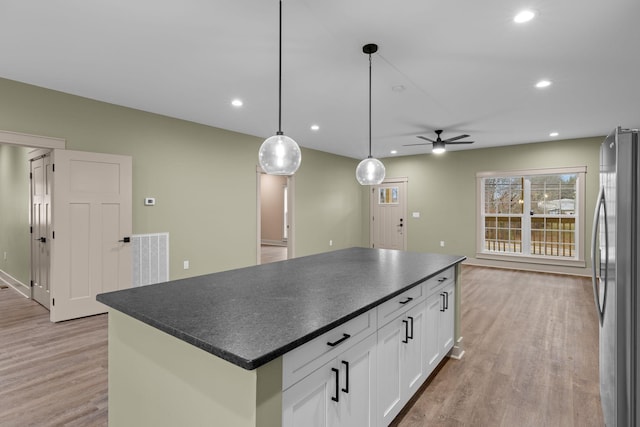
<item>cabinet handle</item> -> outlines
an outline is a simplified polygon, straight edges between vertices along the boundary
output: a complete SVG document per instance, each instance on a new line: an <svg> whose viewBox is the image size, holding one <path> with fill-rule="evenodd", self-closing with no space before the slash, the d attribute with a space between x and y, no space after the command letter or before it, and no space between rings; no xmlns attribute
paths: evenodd
<svg viewBox="0 0 640 427"><path fill-rule="evenodd" d="M351 337L349 334L343 333L343 337L338 340L334 342L327 342L327 345L333 347L338 345L346 340Z"/></svg>
<svg viewBox="0 0 640 427"><path fill-rule="evenodd" d="M438 279L438 282L441 283L447 280L447 277L440 277L442 278Z"/></svg>
<svg viewBox="0 0 640 427"><path fill-rule="evenodd" d="M410 334L409 339L413 339L414 337L414 317L410 316L408 316L408 319L410 319Z"/></svg>
<svg viewBox="0 0 640 427"><path fill-rule="evenodd" d="M409 322L406 320L402 320L402 321L405 325L405 336L406 338L401 341L404 343L408 343L409 335Z"/></svg>
<svg viewBox="0 0 640 427"><path fill-rule="evenodd" d="M335 385L336 383L335 390L335 397L334 395L331 399L336 402L339 402L339 370L335 368L331 368L331 369L335 374L335 381L336 379Z"/></svg>
<svg viewBox="0 0 640 427"><path fill-rule="evenodd" d="M407 299L403 301L399 301L399 303L403 305L408 303L414 299L411 297L407 297Z"/></svg>
<svg viewBox="0 0 640 427"><path fill-rule="evenodd" d="M345 361L341 361L343 362L341 363L345 365L345 386L346 387L342 388L342 391L348 394L349 392L349 362Z"/></svg>
<svg viewBox="0 0 640 427"><path fill-rule="evenodd" d="M449 293L447 292L444 293L445 297L445 310L448 310L449 307L448 302Z"/></svg>
<svg viewBox="0 0 640 427"><path fill-rule="evenodd" d="M445 302L444 297L445 299L444 295L446 294L442 293L439 295L442 297L442 301L441 301L442 303L440 311L443 312L445 311Z"/></svg>

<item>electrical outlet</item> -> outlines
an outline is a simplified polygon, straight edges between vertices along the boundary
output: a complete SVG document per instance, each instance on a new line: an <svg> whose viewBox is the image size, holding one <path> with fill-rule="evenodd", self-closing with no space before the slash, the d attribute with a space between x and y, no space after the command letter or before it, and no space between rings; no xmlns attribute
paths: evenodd
<svg viewBox="0 0 640 427"><path fill-rule="evenodd" d="M445 241L440 241L440 247L445 247Z"/></svg>
<svg viewBox="0 0 640 427"><path fill-rule="evenodd" d="M189 260L184 260L183 263L183 268L184 270L188 270L190 268L190 264Z"/></svg>
<svg viewBox="0 0 640 427"><path fill-rule="evenodd" d="M333 245L333 241L331 240L329 240L329 246L332 246Z"/></svg>

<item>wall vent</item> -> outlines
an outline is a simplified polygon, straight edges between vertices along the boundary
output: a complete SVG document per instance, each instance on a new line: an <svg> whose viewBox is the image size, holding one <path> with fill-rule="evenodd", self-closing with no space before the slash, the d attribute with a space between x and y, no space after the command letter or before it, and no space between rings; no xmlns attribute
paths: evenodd
<svg viewBox="0 0 640 427"><path fill-rule="evenodd" d="M169 280L169 233L156 233L152 234L148 234L132 235L133 276L132 285L134 287L165 282Z"/></svg>

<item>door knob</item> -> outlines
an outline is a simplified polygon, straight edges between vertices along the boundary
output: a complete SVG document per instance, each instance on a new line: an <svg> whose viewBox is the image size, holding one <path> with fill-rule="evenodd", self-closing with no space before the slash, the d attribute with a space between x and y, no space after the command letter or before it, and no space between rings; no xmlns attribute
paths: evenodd
<svg viewBox="0 0 640 427"><path fill-rule="evenodd" d="M46 243L46 237L42 237L38 238L34 239L34 240L39 241L42 243Z"/></svg>
<svg viewBox="0 0 640 427"><path fill-rule="evenodd" d="M129 243L130 241L130 237L125 237L121 240L118 241L120 242Z"/></svg>
<svg viewBox="0 0 640 427"><path fill-rule="evenodd" d="M402 227L403 227L403 220L404 219L400 218L400 222L399 226Z"/></svg>

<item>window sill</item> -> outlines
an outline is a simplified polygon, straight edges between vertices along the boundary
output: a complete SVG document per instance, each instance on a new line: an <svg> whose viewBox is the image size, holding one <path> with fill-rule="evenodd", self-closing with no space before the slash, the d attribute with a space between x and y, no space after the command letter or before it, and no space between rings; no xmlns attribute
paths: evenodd
<svg viewBox="0 0 640 427"><path fill-rule="evenodd" d="M573 259L568 259L552 257L539 257L523 255L488 253L477 253L475 258L480 259L495 260L512 262L516 262L532 264L551 265L573 267L586 267L586 263L585 260Z"/></svg>

